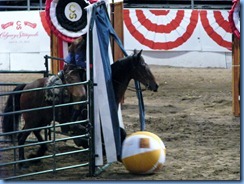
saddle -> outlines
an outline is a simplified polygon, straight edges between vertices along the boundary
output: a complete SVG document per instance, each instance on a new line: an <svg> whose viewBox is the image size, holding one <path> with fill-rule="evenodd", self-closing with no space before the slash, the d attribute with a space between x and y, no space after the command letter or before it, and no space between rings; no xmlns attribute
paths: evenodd
<svg viewBox="0 0 244 184"><path fill-rule="evenodd" d="M68 89L64 87L59 87L61 88L52 88L45 90L45 101L49 103L50 104L57 104L66 103L70 101L70 96L68 92ZM64 84L61 77L64 77L59 74L60 75L55 75L48 77L46 83L45 82L45 87L56 86Z"/></svg>

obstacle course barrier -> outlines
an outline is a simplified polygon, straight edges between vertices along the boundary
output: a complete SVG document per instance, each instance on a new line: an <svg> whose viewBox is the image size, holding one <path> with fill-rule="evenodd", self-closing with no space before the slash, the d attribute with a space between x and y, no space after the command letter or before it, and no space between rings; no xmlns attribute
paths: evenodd
<svg viewBox="0 0 244 184"><path fill-rule="evenodd" d="M55 109L62 106L70 106L78 104L88 104L90 100L88 99L90 95L84 101L60 104L56 105L53 102L53 105L18 111L9 112L5 113L3 112L7 98L12 94L23 93L32 91L52 89L58 88L62 88L74 85L87 85L88 93L89 94L90 85L90 81L85 81L77 84L69 84L40 88L20 91L12 91L14 87L21 83L1 83L0 102L0 116L1 118L6 115L13 115L17 113L29 112L39 110L52 109L54 113L53 112L53 117L54 121L49 125L42 127L35 128L23 130L16 130L12 132L4 133L0 132L1 151L0 168L0 174L2 179L7 180L20 179L33 176L71 169L85 167L83 172L87 173L89 165L91 152L90 154L90 148L84 149L82 147L78 148L74 146L76 145L67 146L71 149L66 149L62 151L62 146L66 146L66 142L72 143L72 140L81 138L85 138L89 139L91 137L90 132L80 135L76 135L74 136L61 133L61 126L71 125L75 124L80 123L80 124L89 122L89 116L87 119L80 121L70 122L59 124L55 121L56 117ZM36 130L45 130L41 133L46 137L44 142L39 142L32 136L29 137L24 145L19 146L17 139L12 142L4 138L7 136L12 136L17 137L18 134L27 131L33 131ZM26 152L26 155L30 154L30 150L43 144L47 144L49 148L47 153L43 156L35 158L30 158L23 160L18 160L18 148L25 148ZM18 168L18 164L23 163L30 165L24 172ZM32 163L30 163L36 160L41 160L40 166L34 170L30 169L36 165ZM71 163L65 161L67 157L72 157L74 158ZM24 122L21 123L20 127L22 127ZM50 132L48 137L46 132ZM46 56L46 58L52 58ZM34 73L32 72L26 72L29 73Z"/></svg>

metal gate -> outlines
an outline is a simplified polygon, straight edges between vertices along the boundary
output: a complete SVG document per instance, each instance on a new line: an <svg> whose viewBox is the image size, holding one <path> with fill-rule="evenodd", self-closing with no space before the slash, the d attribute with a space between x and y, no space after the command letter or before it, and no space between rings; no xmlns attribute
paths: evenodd
<svg viewBox="0 0 244 184"><path fill-rule="evenodd" d="M7 115L13 115L17 113L22 113L28 111L34 111L48 109L53 109L53 122L49 125L42 127L29 129L24 131L44 130L42 135L46 137L43 142L39 142L31 136L24 145L19 146L16 140L12 142L10 142L4 138L8 135L16 136L24 130L18 130L8 133L4 133L0 132L0 141L1 145L0 150L0 177L6 180L27 178L33 180L42 180L43 173L47 175L47 180L51 180L54 177L59 179L57 180L67 180L67 178L60 179L64 173L59 175L60 171L75 169L77 175L92 176L99 174L110 165L110 162L98 168L95 164L95 160L96 156L95 152L94 135L94 95L93 88L96 84L93 83L93 54L91 49L89 55L91 59L90 66L91 64L90 73L90 80L85 81L80 83L47 87L28 90L22 90L21 93L30 92L28 91L44 90L58 88L62 88L73 85L87 85L87 99L83 101L56 105L53 102L53 105L20 111L16 111L5 113L3 111L3 107L0 108L0 117ZM70 122L59 124L54 120L56 119L55 109L62 106L71 106L77 104L87 104L88 118L82 121ZM62 126L77 124L78 123L88 123L89 131L85 134L73 136L67 135L63 135L60 130ZM30 158L23 160L18 160L18 148L25 148L26 155L34 151L33 148L43 144L47 144L49 148L47 153L43 156L36 158ZM71 140L80 138L87 138L89 142L89 148L85 149L75 147ZM0 100L4 101L0 106L4 106L4 104L9 95L20 93L17 91L13 92L11 88L9 92L0 92ZM30 167L20 170L17 165L21 163L26 163L30 165ZM31 164L31 161L41 160L41 164ZM94 19L92 19L89 31L92 32L92 24L94 24ZM98 3L98 6L105 6L105 3ZM89 47L93 44L91 39L89 41ZM5 86L13 86L14 84L5 84ZM45 56L46 59L52 59L52 57ZM68 175L72 175L74 173L70 172ZM1 90L3 85L0 84ZM45 64L46 68L49 65ZM106 163L106 158L102 158L104 159ZM46 75L50 75L47 72ZM83 168L83 170L77 170Z"/></svg>
<svg viewBox="0 0 244 184"><path fill-rule="evenodd" d="M55 121L56 117L55 109L64 106L71 106L77 104L87 104L88 112L90 112L91 97L90 93L92 86L90 81L86 81L74 84L68 84L27 90L22 90L21 93L32 91L60 88L75 85L87 85L87 99L83 101L55 105L55 104L48 106L18 111L4 113L4 108L7 98L12 94L17 94L21 92L17 91L12 90L21 83L0 83L0 116L1 118L6 115L12 115L19 113L48 109L52 109L53 113L53 121L50 125L24 130L19 129L8 133L3 133L1 127L0 138L0 174L0 178L7 180L16 179L21 180L22 178L41 177L42 174L56 173L54 177L59 177L58 171L62 171L77 168L85 168L80 170L81 174L92 176L94 171L93 165L94 154L90 148L85 149L81 147L77 147L73 142L74 139L83 138L87 138L92 145L92 128L85 134L72 136L68 134L63 134L61 131L61 126L70 125L80 123L92 123L89 119L90 115L86 116L89 118L81 121L69 122L60 124ZM24 160L18 160L18 148L25 148L26 158L30 153L35 152L35 148L43 144L48 144L48 150L44 156L33 158L28 158ZM32 135L29 136L25 144L20 146L18 145L17 136L20 133L26 131L33 131L35 130L42 130L42 134L46 140L42 142L38 142L36 138ZM17 165L23 163L30 166L24 169L19 169ZM10 135L15 137L14 142L5 138ZM41 160L41 163L37 164L31 162ZM20 124L23 126L23 119ZM15 121L14 117L12 121Z"/></svg>

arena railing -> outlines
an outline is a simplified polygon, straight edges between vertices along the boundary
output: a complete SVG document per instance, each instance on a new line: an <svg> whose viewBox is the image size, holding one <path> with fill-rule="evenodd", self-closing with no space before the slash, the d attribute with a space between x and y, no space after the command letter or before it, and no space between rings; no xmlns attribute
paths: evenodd
<svg viewBox="0 0 244 184"><path fill-rule="evenodd" d="M45 8L45 0L17 0L19 1L13 0L1 0L0 3L0 11L18 11L23 10L27 11L32 10L44 10Z"/></svg>

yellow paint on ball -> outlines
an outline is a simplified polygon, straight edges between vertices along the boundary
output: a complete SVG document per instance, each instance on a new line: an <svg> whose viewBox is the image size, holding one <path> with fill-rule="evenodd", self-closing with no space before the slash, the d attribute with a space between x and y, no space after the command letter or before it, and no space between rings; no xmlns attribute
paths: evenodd
<svg viewBox="0 0 244 184"><path fill-rule="evenodd" d="M126 169L132 173L141 174L148 174L153 173L161 169L165 161L166 157L166 150L165 146L163 142L157 135L150 132L144 131L139 131L132 134L125 139L123 143L122 150L122 161Z"/></svg>

